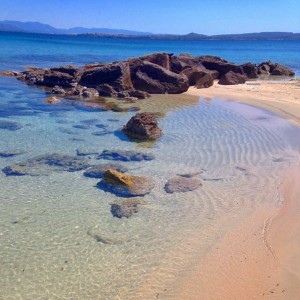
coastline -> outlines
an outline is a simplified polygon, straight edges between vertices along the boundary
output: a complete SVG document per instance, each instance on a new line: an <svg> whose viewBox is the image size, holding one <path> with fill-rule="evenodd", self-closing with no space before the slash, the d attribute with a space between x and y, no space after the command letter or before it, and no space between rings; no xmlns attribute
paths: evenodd
<svg viewBox="0 0 300 300"><path fill-rule="evenodd" d="M300 126L300 78L296 79L271 81L264 81L260 80L254 81L248 81L244 84L240 85L220 85L215 82L212 87L205 89L197 89L194 87L190 87L186 94L197 96L209 99L215 98L238 102L259 107L273 112L281 116L290 121L295 125Z"/></svg>
<svg viewBox="0 0 300 300"><path fill-rule="evenodd" d="M300 171L299 160L297 164L292 166L278 186L278 204L260 206L239 220L232 229L223 236L205 257L199 258L193 269L194 270L175 284L171 299L266 299L296 299L300 293L300 257L299 252L300 240L298 236L300 225L299 217L300 207L299 199L300 193ZM249 82L243 85L233 86L221 86L217 84L208 89L200 89L190 88L186 94L203 97L206 101L215 98L222 100L236 101L269 110L289 120L295 125L300 126L300 79L285 81L275 81L269 82L265 81Z"/></svg>

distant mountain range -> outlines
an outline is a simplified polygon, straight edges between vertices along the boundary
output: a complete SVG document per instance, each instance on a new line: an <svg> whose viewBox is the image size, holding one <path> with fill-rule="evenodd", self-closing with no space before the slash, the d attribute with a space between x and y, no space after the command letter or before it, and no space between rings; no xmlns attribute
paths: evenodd
<svg viewBox="0 0 300 300"><path fill-rule="evenodd" d="M93 28L75 27L68 29L59 29L49 25L37 22L29 22L11 21L5 20L7 21L0 21L0 31L9 32L39 33L44 34L54 34L77 35L102 36L124 38L138 38L149 39L174 40L300 40L300 33L284 32L265 32L255 33L235 34L213 35L206 35L195 33L190 33L185 35L167 34L155 34L148 32L143 32L120 29L98 28Z"/></svg>
<svg viewBox="0 0 300 300"><path fill-rule="evenodd" d="M0 31L19 32L37 33L48 34L105 34L112 35L116 34L121 35L152 35L148 32L143 32L135 31L120 29L98 28L93 28L75 27L68 29L60 29L50 26L50 25L37 22L26 22L12 21L7 20L3 21L0 21Z"/></svg>

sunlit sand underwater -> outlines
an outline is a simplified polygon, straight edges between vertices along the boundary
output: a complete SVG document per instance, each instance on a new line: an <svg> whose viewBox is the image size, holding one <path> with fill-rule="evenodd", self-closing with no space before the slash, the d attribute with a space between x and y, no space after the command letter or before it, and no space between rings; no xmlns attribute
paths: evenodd
<svg viewBox="0 0 300 300"><path fill-rule="evenodd" d="M163 299L165 295L173 295L168 288L192 271L195 262L207 255L221 237L247 214L262 207L276 207L281 204L278 194L278 187L288 169L298 160L300 143L300 131L276 115L260 109L241 104L213 99L196 99L178 95L158 96L132 104L146 111L163 112L158 119L164 135L155 143L137 143L129 140L119 131L136 111L121 112L107 111L92 105L83 105L74 100L65 100L52 106L43 101L48 96L44 91L22 85L10 78L1 78L7 89L1 91L0 120L17 122L21 128L17 130L0 129L1 151L20 151L19 155L0 158L1 168L30 159L39 155L55 153L76 156L76 149L94 150L99 154L104 150L132 150L154 155L155 159L150 161L120 162L128 168L128 174L148 176L155 180L155 187L150 194L144 196L138 212L128 219L112 217L109 204L122 199L98 188L99 179L83 177L84 170L73 172L64 171L42 166L34 174L23 176L7 176L1 171L0 178L1 193L0 210L0 299L153 299L153 295ZM202 186L191 192L167 194L163 188L167 180L180 174L194 174L202 181ZM94 153L83 158L91 165L114 161L99 160Z"/></svg>

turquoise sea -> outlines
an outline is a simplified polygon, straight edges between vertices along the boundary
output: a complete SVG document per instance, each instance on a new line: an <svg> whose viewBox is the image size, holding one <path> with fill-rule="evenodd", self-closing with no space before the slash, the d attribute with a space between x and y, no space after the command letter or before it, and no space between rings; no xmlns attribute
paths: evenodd
<svg viewBox="0 0 300 300"><path fill-rule="evenodd" d="M0 152L19 152L16 156L0 157L0 169L35 157L54 153L76 156L76 149L85 149L93 153L83 158L90 165L112 162L96 159L103 150L132 150L154 155L155 160L122 162L128 169L129 174L149 176L155 180L155 188L143 198L138 212L130 218L114 218L110 211L110 204L122 199L97 187L99 179L83 177L83 170L72 172L41 166L29 176L7 176L0 171L0 299L175 299L181 280L189 275L197 261L204 257L233 226L250 213L262 207L276 207L282 203L278 190L284 175L299 158L300 130L277 115L261 109L220 99L198 99L181 95L155 96L134 104L144 111L162 112L158 122L164 133L156 143L136 143L128 140L119 130L135 113L134 109L124 112L106 111L102 106L89 101L64 99L59 104L51 105L44 101L50 95L44 90L27 86L13 78L0 77L0 121L15 122L15 129L0 127ZM0 33L0 71L9 69L22 70L27 66L53 66L65 64L85 64L104 61L108 62L160 51L176 53L188 52L195 55L216 55L237 63L271 60L288 65L300 75L300 41L164 41L27 34ZM164 191L164 185L169 178L188 173L196 173L203 185L192 192L168 194ZM225 267L224 276L232 276Z"/></svg>

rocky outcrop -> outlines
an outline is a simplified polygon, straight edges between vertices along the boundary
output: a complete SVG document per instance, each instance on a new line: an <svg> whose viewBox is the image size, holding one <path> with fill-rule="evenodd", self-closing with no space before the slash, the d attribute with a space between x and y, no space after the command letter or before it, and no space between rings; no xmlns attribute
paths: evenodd
<svg viewBox="0 0 300 300"><path fill-rule="evenodd" d="M142 200L137 198L133 198L131 199L127 199L116 202L111 204L111 212L114 217L121 218L128 218L132 216L134 214L138 212L138 207L142 202Z"/></svg>
<svg viewBox="0 0 300 300"><path fill-rule="evenodd" d="M165 191L168 193L172 193L185 192L192 191L196 189L202 185L200 180L196 178L185 177L179 176L181 177L174 177L168 180L166 184L165 185Z"/></svg>
<svg viewBox="0 0 300 300"><path fill-rule="evenodd" d="M267 61L262 63L258 66L259 74L265 75L282 76L294 76L295 74L296 73L289 68L280 64L271 62L272 61Z"/></svg>
<svg viewBox="0 0 300 300"><path fill-rule="evenodd" d="M237 82L242 83L242 77L234 76L241 80L235 79L225 80L223 76L228 77L232 73L245 76L245 80L267 75L282 76L294 76L295 74L292 70L279 64L268 61L264 62L257 66L251 63L246 63L242 65L238 65L216 56L195 56L185 53L178 55L164 53L155 53L135 58L131 58L126 61L110 63L98 63L85 66L81 68L73 66L63 66L46 69L30 67L25 71L21 72L9 71L0 72L0 75L9 76L13 76L31 85L43 86L52 88L51 93L57 94L86 97L98 97L98 96L119 98L132 100L149 98L149 94L177 94L185 92L191 86L196 85L197 88L206 88L212 85L213 81L222 78L221 82Z"/></svg>
<svg viewBox="0 0 300 300"><path fill-rule="evenodd" d="M89 70L88 70L83 73L79 82L80 85L95 88L96 88L101 96L102 94L103 87L111 87L111 96L117 96L113 94L115 93L134 89L133 88L130 73L129 64L126 62L122 62L118 63L108 64ZM109 91L105 91L107 92L109 96ZM105 97L107 94L104 95Z"/></svg>
<svg viewBox="0 0 300 300"><path fill-rule="evenodd" d="M271 75L276 76L294 76L295 74L296 73L289 68L279 64L274 64L273 68L271 68Z"/></svg>
<svg viewBox="0 0 300 300"><path fill-rule="evenodd" d="M122 129L123 132L130 137L141 140L155 140L161 136L162 134L162 130L158 127L157 118L155 114L147 112L143 113L138 113L130 119L127 123Z"/></svg>
<svg viewBox="0 0 300 300"><path fill-rule="evenodd" d="M246 80L245 76L231 71L223 75L220 79L218 83L221 85L233 85L242 84L246 82Z"/></svg>
<svg viewBox="0 0 300 300"><path fill-rule="evenodd" d="M105 172L102 180L98 185L98 187L105 191L110 192L118 196L125 197L130 197L143 196L151 192L154 186L154 181L149 178L141 176L130 175L119 172L115 170L110 169Z"/></svg>
<svg viewBox="0 0 300 300"><path fill-rule="evenodd" d="M154 155L149 153L138 152L127 150L103 150L103 151L98 157L98 159L114 160L127 162L130 161L143 161L143 160L147 161L154 160Z"/></svg>

